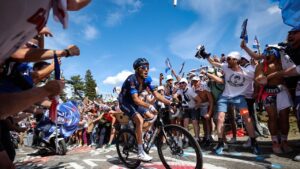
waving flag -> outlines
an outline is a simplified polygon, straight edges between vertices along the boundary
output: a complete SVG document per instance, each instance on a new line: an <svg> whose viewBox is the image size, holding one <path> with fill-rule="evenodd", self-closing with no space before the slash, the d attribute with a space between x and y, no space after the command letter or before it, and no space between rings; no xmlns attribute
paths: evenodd
<svg viewBox="0 0 300 169"><path fill-rule="evenodd" d="M279 2L279 8L281 9L283 21L286 24L295 28L300 28L300 2L299 0L272 0L276 2L277 1Z"/></svg>
<svg viewBox="0 0 300 169"><path fill-rule="evenodd" d="M67 6L67 2L64 0L56 0L51 2L53 2L52 6L53 8L53 10L54 20L57 21L61 22L63 24L63 28L66 29L68 25L68 19Z"/></svg>
<svg viewBox="0 0 300 169"><path fill-rule="evenodd" d="M247 23L248 19L245 19L243 22L242 27L241 25L242 31L240 37L240 38L245 40L246 43L248 43L248 39L247 28Z"/></svg>
<svg viewBox="0 0 300 169"><path fill-rule="evenodd" d="M168 57L165 62L167 68L165 70L166 75L170 69L171 71L172 66Z"/></svg>
<svg viewBox="0 0 300 169"><path fill-rule="evenodd" d="M55 122L57 117L57 107L59 103L59 101L57 100L59 100L58 96L55 96L55 98L53 98L51 104L49 112L49 117L51 121ZM61 70L60 72L60 67L57 55L56 54L55 52L54 55L54 63L55 67L54 70L55 74L55 78L56 80L60 80L60 76Z"/></svg>
<svg viewBox="0 0 300 169"><path fill-rule="evenodd" d="M253 46L254 49L259 49L260 45L258 40L257 37L258 36L255 36Z"/></svg>
<svg viewBox="0 0 300 169"><path fill-rule="evenodd" d="M195 73L200 72L202 68L197 68L199 69L194 69L190 70L190 72L194 72Z"/></svg>
<svg viewBox="0 0 300 169"><path fill-rule="evenodd" d="M183 70L185 63L186 62L183 62L180 69L178 74L181 74Z"/></svg>
<svg viewBox="0 0 300 169"><path fill-rule="evenodd" d="M173 5L176 6L177 6L177 0L173 0Z"/></svg>

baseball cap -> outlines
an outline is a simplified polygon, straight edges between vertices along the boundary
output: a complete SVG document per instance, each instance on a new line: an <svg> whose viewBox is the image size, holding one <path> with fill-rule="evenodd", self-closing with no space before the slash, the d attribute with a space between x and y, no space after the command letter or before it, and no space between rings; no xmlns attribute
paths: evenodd
<svg viewBox="0 0 300 169"><path fill-rule="evenodd" d="M196 73L192 72L189 72L187 76L190 78L190 77L195 76L196 76Z"/></svg>
<svg viewBox="0 0 300 169"><path fill-rule="evenodd" d="M157 90L159 91L160 90L164 90L164 86L158 86Z"/></svg>
<svg viewBox="0 0 300 169"><path fill-rule="evenodd" d="M195 81L199 81L200 80L199 76L195 76L190 80Z"/></svg>
<svg viewBox="0 0 300 169"><path fill-rule="evenodd" d="M240 53L236 51L233 51L231 52L226 56L232 58L239 60L241 59L241 57Z"/></svg>
<svg viewBox="0 0 300 169"><path fill-rule="evenodd" d="M244 55L240 58L242 59L242 58L248 61L249 63L251 59L248 55Z"/></svg>
<svg viewBox="0 0 300 169"><path fill-rule="evenodd" d="M170 80L174 80L173 79L172 75L167 75L166 80L166 81Z"/></svg>
<svg viewBox="0 0 300 169"><path fill-rule="evenodd" d="M184 83L188 84L188 82L186 78L182 78L179 82L180 83Z"/></svg>

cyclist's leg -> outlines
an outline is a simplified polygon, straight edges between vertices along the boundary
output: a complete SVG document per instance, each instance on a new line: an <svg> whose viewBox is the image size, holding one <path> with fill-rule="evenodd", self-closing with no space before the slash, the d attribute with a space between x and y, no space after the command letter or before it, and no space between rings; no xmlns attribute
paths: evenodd
<svg viewBox="0 0 300 169"><path fill-rule="evenodd" d="M135 129L137 140L138 145L142 145L143 144L142 137L142 131L144 120L142 116L138 113L137 113L132 117L134 118L132 118L135 124Z"/></svg>
<svg viewBox="0 0 300 169"><path fill-rule="evenodd" d="M143 161L151 161L152 159L153 158L149 156L144 152L143 147L142 133L144 120L143 116L147 111L147 110L141 107L135 106L131 104L126 103L122 103L121 105L120 103L120 109L134 121L135 125L136 139L137 139L138 147L138 158Z"/></svg>

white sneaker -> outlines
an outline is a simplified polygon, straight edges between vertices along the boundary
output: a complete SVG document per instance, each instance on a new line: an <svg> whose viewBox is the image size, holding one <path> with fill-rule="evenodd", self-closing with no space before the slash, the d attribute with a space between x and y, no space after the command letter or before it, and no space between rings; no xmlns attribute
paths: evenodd
<svg viewBox="0 0 300 169"><path fill-rule="evenodd" d="M213 140L214 141L218 141L218 135L215 133L211 135L211 137Z"/></svg>
<svg viewBox="0 0 300 169"><path fill-rule="evenodd" d="M298 154L295 158L294 156L294 160L300 162L300 154Z"/></svg>
<svg viewBox="0 0 300 169"><path fill-rule="evenodd" d="M147 154L144 152L139 154L138 155L138 159L145 162L148 162L152 160L152 157Z"/></svg>
<svg viewBox="0 0 300 169"><path fill-rule="evenodd" d="M248 148L251 147L251 140L252 139L248 138L247 143L246 141L243 145L244 148Z"/></svg>

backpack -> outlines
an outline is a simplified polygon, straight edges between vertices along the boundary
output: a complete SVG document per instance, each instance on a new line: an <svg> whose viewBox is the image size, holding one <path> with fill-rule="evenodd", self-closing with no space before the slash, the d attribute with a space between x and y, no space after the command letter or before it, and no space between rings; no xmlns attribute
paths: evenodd
<svg viewBox="0 0 300 169"><path fill-rule="evenodd" d="M215 101L217 101L219 97L223 92L225 88L225 85L223 84L218 83L214 81L209 81L207 84L210 89L212 94ZM215 68L214 73L216 75L217 75L217 71Z"/></svg>

